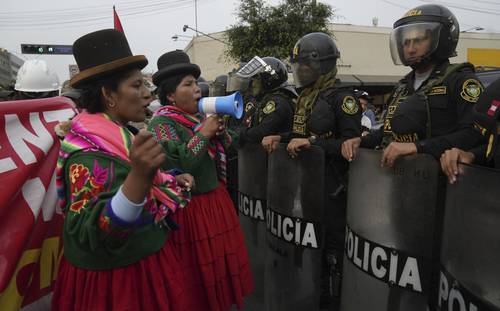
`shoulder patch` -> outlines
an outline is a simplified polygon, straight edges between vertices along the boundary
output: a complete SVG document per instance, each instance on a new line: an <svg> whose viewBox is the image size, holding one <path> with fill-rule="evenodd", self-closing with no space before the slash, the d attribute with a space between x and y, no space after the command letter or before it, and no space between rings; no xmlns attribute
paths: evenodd
<svg viewBox="0 0 500 311"><path fill-rule="evenodd" d="M254 108L256 106L252 103L254 102L248 102L247 104L246 102L245 108L245 112L247 112Z"/></svg>
<svg viewBox="0 0 500 311"><path fill-rule="evenodd" d="M346 113L352 115L356 114L358 112L359 108L355 98L354 97L349 95L344 97L342 105L342 110Z"/></svg>
<svg viewBox="0 0 500 311"><path fill-rule="evenodd" d="M483 90L483 87L479 81L475 79L468 79L463 83L461 93L460 91L460 96L465 100L469 102L476 103L479 97Z"/></svg>
<svg viewBox="0 0 500 311"><path fill-rule="evenodd" d="M276 104L275 102L271 100L272 101L268 101L263 109L264 114L269 114L276 110Z"/></svg>

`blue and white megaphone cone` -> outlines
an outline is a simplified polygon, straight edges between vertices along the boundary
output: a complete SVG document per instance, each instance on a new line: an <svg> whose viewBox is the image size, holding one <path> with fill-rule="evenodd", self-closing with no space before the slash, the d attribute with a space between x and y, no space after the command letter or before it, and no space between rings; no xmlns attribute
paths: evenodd
<svg viewBox="0 0 500 311"><path fill-rule="evenodd" d="M207 97L201 98L198 102L198 109L200 113L207 115L215 114L228 115L232 116L237 119L241 119L243 112L243 99L240 92L236 92L230 95L218 97Z"/></svg>

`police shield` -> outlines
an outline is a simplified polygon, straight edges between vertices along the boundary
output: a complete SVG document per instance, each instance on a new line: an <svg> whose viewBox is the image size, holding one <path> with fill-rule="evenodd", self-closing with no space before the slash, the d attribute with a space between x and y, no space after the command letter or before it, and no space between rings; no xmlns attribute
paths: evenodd
<svg viewBox="0 0 500 311"><path fill-rule="evenodd" d="M266 222L267 252L265 264L265 281L266 285L265 300L265 310L271 311L292 310L317 310L319 305L321 254L323 230L321 226L321 220L323 216L324 188L324 154L321 148L313 146L308 149L302 150L297 158L292 159L286 151L286 145L280 144L277 150L269 156L268 183Z"/></svg>
<svg viewBox="0 0 500 311"><path fill-rule="evenodd" d="M348 311L370 310L374 311L383 310L417 311L426 310L430 290L431 258L438 258L438 254L433 250L436 232L437 196L439 167L437 162L429 155L419 155L398 159L393 168L380 168L382 152L372 150L360 149L350 167L349 177L346 240L344 257L341 310Z"/></svg>
<svg viewBox="0 0 500 311"><path fill-rule="evenodd" d="M498 189L500 182L500 171L477 167L462 165L463 175L459 176L457 183L448 186L442 238L441 261L441 268L439 282L439 294L436 302L437 310L457 311L488 310L500 310L500 236L499 232L500 216L499 202L500 196Z"/></svg>
<svg viewBox="0 0 500 311"><path fill-rule="evenodd" d="M244 145L238 152L238 207L240 223L245 237L247 249L249 253L250 262L254 278L255 288L253 294L246 301L247 306L252 310L262 310L264 302L264 267L266 247L265 241L266 223L265 225L266 205L267 181L267 155L260 144L249 144Z"/></svg>

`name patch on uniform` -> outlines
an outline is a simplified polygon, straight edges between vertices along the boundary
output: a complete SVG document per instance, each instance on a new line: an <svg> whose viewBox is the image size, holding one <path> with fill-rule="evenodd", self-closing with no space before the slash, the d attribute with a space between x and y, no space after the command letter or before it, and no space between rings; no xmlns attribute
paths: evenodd
<svg viewBox="0 0 500 311"><path fill-rule="evenodd" d="M471 102L476 103L480 94L482 93L483 89L483 88L479 81L475 79L468 79L463 83L461 93L460 91L460 96L465 100Z"/></svg>
<svg viewBox="0 0 500 311"><path fill-rule="evenodd" d="M343 100L342 106L342 110L346 113L352 115L356 114L358 112L359 108L357 102L353 96L345 96Z"/></svg>
<svg viewBox="0 0 500 311"><path fill-rule="evenodd" d="M438 86L430 89L427 93L427 95L443 95L447 94L447 87L445 86Z"/></svg>
<svg viewBox="0 0 500 311"><path fill-rule="evenodd" d="M416 133L406 134L399 134L393 133L393 139L395 142L410 143L415 142L418 140L418 136Z"/></svg>
<svg viewBox="0 0 500 311"><path fill-rule="evenodd" d="M265 114L269 114L276 110L276 103L273 101L269 101L269 103L268 101L263 109L263 113Z"/></svg>
<svg viewBox="0 0 500 311"><path fill-rule="evenodd" d="M321 238L321 232L319 223L306 220L306 219L289 216L281 214L269 208L266 212L266 223L267 231L277 238L286 242L294 244L300 247L311 248L316 249L320 247L319 239Z"/></svg>
<svg viewBox="0 0 500 311"><path fill-rule="evenodd" d="M238 192L238 210L240 214L254 220L265 222L265 217L267 206L266 200L258 199L240 192Z"/></svg>
<svg viewBox="0 0 500 311"><path fill-rule="evenodd" d="M363 238L346 226L345 245L345 253L347 258L351 263L362 271L375 278L392 286L396 286L414 292L421 293L429 289L421 286L427 287L429 283L430 269L430 263L428 260L407 254L399 250L387 247Z"/></svg>

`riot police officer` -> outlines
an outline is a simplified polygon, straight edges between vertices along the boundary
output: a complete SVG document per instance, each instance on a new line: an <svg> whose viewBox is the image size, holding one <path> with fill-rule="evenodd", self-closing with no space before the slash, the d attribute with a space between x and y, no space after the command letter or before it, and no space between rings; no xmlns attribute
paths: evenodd
<svg viewBox="0 0 500 311"><path fill-rule="evenodd" d="M337 60L340 56L340 52L331 37L324 33L317 32L308 34L298 40L294 47L291 57L291 61L295 85L301 89L293 119L292 132L278 136L268 136L263 139L262 144L270 153L279 141L289 141L287 149L292 157L297 156L301 149L316 145L323 148L326 156L325 189L325 228L326 238L323 252L321 305L326 306L333 304L333 308L338 308L340 301L340 292L346 209L346 177L348 163L341 156L340 148L343 141L361 135L361 110L353 90L336 86Z"/></svg>
<svg viewBox="0 0 500 311"><path fill-rule="evenodd" d="M368 148L385 147L381 164L391 167L397 157L418 153L427 153L438 159L445 150L454 147L459 147L466 150L476 144L481 139L472 126L472 109L483 89L474 72L474 68L470 63L450 64L449 58L455 56L460 31L458 21L450 10L440 5L430 4L416 7L395 22L390 41L391 53L394 63L409 66L414 69L398 83L388 100L388 109L383 126L380 130L360 138L355 138L342 143L342 154L347 160L352 160L359 146Z"/></svg>
<svg viewBox="0 0 500 311"><path fill-rule="evenodd" d="M227 88L227 84L228 76L224 74L222 75L218 75L214 80L210 86L209 95L209 96L214 97L219 96L223 96L227 95L226 88Z"/></svg>
<svg viewBox="0 0 500 311"><path fill-rule="evenodd" d="M457 148L450 149L443 153L440 160L443 172L447 175L450 183L457 182L457 176L460 172L458 163L472 163L489 167L500 168L500 148L498 132L498 123L500 119L500 78L487 87L479 98L477 106L475 107L474 126L485 138L484 143L477 146L468 151Z"/></svg>
<svg viewBox="0 0 500 311"><path fill-rule="evenodd" d="M293 87L287 83L288 77L287 69L285 64L276 58L272 57L265 57L261 58L256 56L235 74L244 79L251 79L250 84L250 92L255 100L256 105L251 115L247 116L246 121L238 130L239 136L239 144L242 145L248 142L260 143L265 136L275 134L287 132L291 131L294 110L295 106L295 101L298 95ZM247 115L252 107L247 104Z"/></svg>

